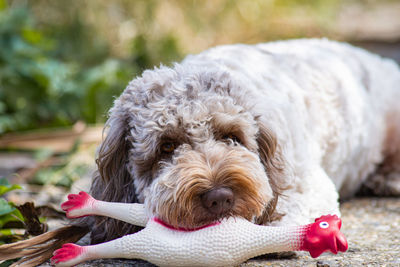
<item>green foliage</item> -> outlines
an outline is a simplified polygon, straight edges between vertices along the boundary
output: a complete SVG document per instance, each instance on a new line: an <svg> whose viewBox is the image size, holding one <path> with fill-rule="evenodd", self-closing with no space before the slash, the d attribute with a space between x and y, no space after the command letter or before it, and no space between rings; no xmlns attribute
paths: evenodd
<svg viewBox="0 0 400 267"><path fill-rule="evenodd" d="M155 41L150 39L143 33L137 35L132 41L132 50L131 50L133 59L136 63L139 69L143 70L148 68L152 68L154 65L158 65L163 62L170 62L179 59L182 55L177 51L179 51L176 38L171 34L167 34L161 37ZM162 57L159 56L162 55Z"/></svg>
<svg viewBox="0 0 400 267"><path fill-rule="evenodd" d="M23 218L20 212L16 209L14 205L2 197L0 199L0 244L21 239L21 235L23 234L23 231L18 231L20 230L15 228L15 225L22 226ZM0 178L0 196L2 196L6 193L13 190L20 189L22 188L18 185L10 185L6 178ZM9 228L10 225L14 227Z"/></svg>
<svg viewBox="0 0 400 267"><path fill-rule="evenodd" d="M18 189L23 189L18 185L11 185L6 178L0 178L0 244L11 243L23 239L25 231L23 222L24 220L22 214L18 211L13 204L2 197L6 193ZM0 266L8 266L12 264L15 260L8 260L1 263ZM1 8L1 0L0 1L0 10Z"/></svg>
<svg viewBox="0 0 400 267"><path fill-rule="evenodd" d="M0 196L3 195L8 192L13 190L20 189L21 189L21 186L19 185L14 184L14 185L9 184L9 182L4 178L2 179L0 179Z"/></svg>
<svg viewBox="0 0 400 267"><path fill-rule="evenodd" d="M16 209L11 205L8 202L8 201L2 198L0 198L0 216L10 213Z"/></svg>
<svg viewBox="0 0 400 267"><path fill-rule="evenodd" d="M132 56L123 60L111 57L107 42L99 37L91 26L83 22L77 10L69 13L73 17L60 23L50 24L35 24L35 15L29 6L7 8L4 0L0 0L0 133L37 128L70 125L80 120L90 123L103 122L106 118L106 112L112 104L116 96L120 94L129 82L138 72L161 62L159 54L165 55L164 59L169 60L179 57L178 51L175 39L170 35L161 36L155 45L150 45L141 34L134 39L132 46Z"/></svg>
<svg viewBox="0 0 400 267"><path fill-rule="evenodd" d="M88 174L93 166L93 156L95 153L96 145L86 146L82 147L78 140L71 150L65 153L55 155L49 151L44 150L36 154L36 159L41 162L45 161L51 158L56 159L52 165L41 169L37 172L35 174L30 182L36 184L42 185L51 184L66 187L70 187L72 183L78 180L83 176Z"/></svg>
<svg viewBox="0 0 400 267"><path fill-rule="evenodd" d="M42 31L35 27L31 13L26 9L13 8L0 11L0 133L4 132L49 126L56 126L69 125L81 119L91 123L101 121L104 114L104 109L98 110L98 106L110 106L112 102L112 96L121 92L133 72L132 68L126 67L121 61L110 64L109 60L96 67L87 69L80 61L64 61L65 55L59 53L57 48L59 43L56 39L44 35ZM93 93L94 88L97 92Z"/></svg>

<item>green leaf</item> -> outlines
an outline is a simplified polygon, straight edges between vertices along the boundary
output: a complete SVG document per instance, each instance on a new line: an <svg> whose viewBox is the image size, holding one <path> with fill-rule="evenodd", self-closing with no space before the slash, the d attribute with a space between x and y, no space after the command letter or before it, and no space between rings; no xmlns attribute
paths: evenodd
<svg viewBox="0 0 400 267"><path fill-rule="evenodd" d="M23 188L19 185L15 184L11 185L6 178L1 178L0 181L0 196L10 191L18 189L22 189Z"/></svg>
<svg viewBox="0 0 400 267"><path fill-rule="evenodd" d="M0 216L0 229L4 227L3 226L9 222L16 221L23 222L24 220L23 216L22 215L18 209L14 209L14 211L10 213Z"/></svg>
<svg viewBox="0 0 400 267"><path fill-rule="evenodd" d="M39 32L31 28L26 28L22 30L22 34L25 40L33 44L37 44L41 42L42 40L42 34Z"/></svg>
<svg viewBox="0 0 400 267"><path fill-rule="evenodd" d="M0 198L0 216L3 215L13 212L15 209L15 207L14 207L8 203L8 201L3 198Z"/></svg>
<svg viewBox="0 0 400 267"><path fill-rule="evenodd" d="M24 229L0 229L0 238L1 238L17 235L24 235L25 231Z"/></svg>

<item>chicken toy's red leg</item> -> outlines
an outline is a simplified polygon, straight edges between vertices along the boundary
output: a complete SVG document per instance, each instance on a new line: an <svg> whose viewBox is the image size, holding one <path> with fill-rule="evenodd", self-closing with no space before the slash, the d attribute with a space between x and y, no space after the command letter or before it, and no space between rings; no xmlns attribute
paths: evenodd
<svg viewBox="0 0 400 267"><path fill-rule="evenodd" d="M95 245L81 246L70 243L65 244L59 249L54 252L50 262L58 267L73 266L82 262L95 259L116 258L143 258L143 250L146 256L149 251L149 247L143 247L143 242L147 240L147 235L142 231L137 233L129 235L107 242Z"/></svg>
<svg viewBox="0 0 400 267"><path fill-rule="evenodd" d="M143 204L135 203L120 203L100 201L95 199L91 196L85 192L82 191L78 194L68 194L68 201L64 202L61 207L66 213L68 218L77 218L92 215L96 215L105 216L124 221L135 225L144 226L147 224L148 218L144 208Z"/></svg>
<svg viewBox="0 0 400 267"><path fill-rule="evenodd" d="M65 244L59 249L55 251L52 258L51 259L51 263L52 265L63 266L70 266L75 265L81 262L88 261L86 260L92 259L91 258L88 252L89 252L87 247L84 247L70 243L66 243L68 244Z"/></svg>
<svg viewBox="0 0 400 267"><path fill-rule="evenodd" d="M125 256L122 252L121 248L115 245L118 243L114 240L109 242L96 245L88 246L81 246L70 243L65 244L59 249L54 252L50 262L58 267L73 266L82 262L95 259L106 258L122 258Z"/></svg>
<svg viewBox="0 0 400 267"><path fill-rule="evenodd" d="M99 201L96 200L91 196L85 192L82 191L78 193L80 194L69 194L68 197L68 201L62 203L61 207L65 212L66 210L66 216L69 218L77 218L92 215L94 215L95 211L95 203Z"/></svg>

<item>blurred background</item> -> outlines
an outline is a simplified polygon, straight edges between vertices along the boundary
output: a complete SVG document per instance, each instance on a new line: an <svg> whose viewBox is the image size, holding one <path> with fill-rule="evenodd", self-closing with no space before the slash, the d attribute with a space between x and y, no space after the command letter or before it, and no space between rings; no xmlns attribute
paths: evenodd
<svg viewBox="0 0 400 267"><path fill-rule="evenodd" d="M0 179L0 194L8 193L7 200L0 199L0 228L5 229L13 218L21 216L14 206L33 200L39 205L57 205L71 186L77 190L86 189L94 164L95 149L102 137L102 125L107 117L107 111L129 81L146 69L180 60L187 54L197 53L215 45L237 43L255 43L294 38L324 37L349 42L400 61L400 1L396 0L186 0L112 0L78 0L60 1L38 0L0 0ZM1 241L21 238L15 231L8 234L0 233ZM17 190L19 184L25 190Z"/></svg>

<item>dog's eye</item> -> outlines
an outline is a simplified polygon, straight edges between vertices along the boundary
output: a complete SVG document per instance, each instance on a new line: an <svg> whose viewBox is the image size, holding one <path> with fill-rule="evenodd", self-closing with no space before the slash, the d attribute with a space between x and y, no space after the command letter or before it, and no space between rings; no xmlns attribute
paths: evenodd
<svg viewBox="0 0 400 267"><path fill-rule="evenodd" d="M161 147L161 151L164 153L172 153L175 149L175 144L172 142L166 142L162 144Z"/></svg>
<svg viewBox="0 0 400 267"><path fill-rule="evenodd" d="M231 140L235 143L241 144L241 141L236 135L232 134L227 134L223 136L222 139L225 140Z"/></svg>

